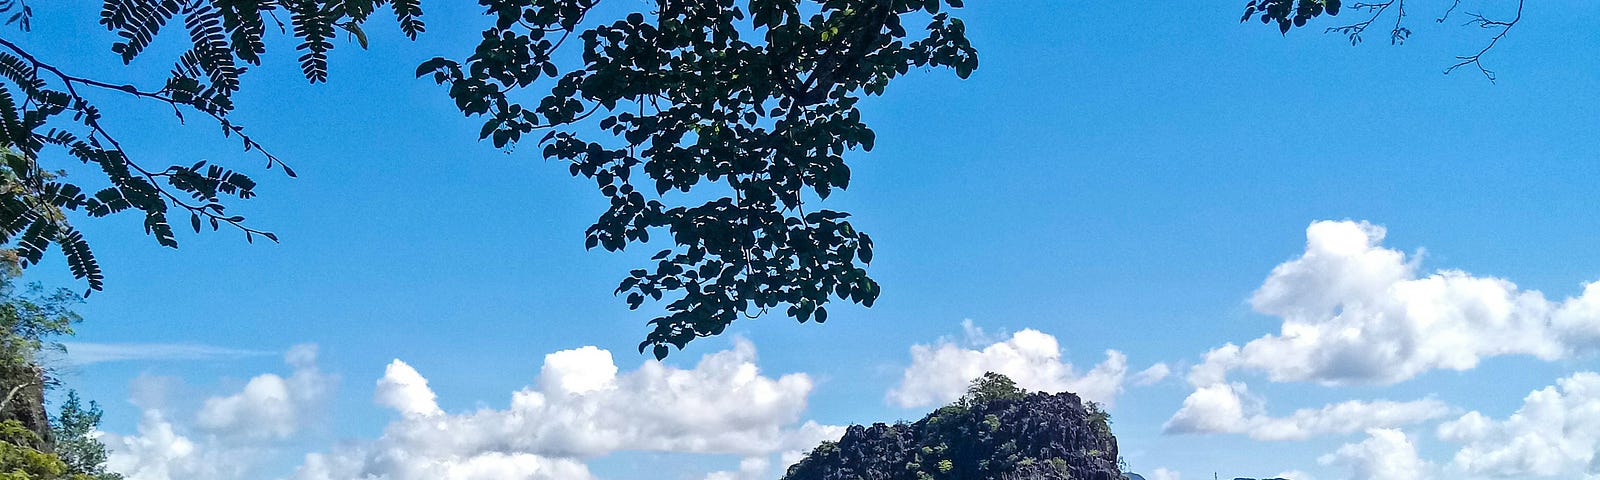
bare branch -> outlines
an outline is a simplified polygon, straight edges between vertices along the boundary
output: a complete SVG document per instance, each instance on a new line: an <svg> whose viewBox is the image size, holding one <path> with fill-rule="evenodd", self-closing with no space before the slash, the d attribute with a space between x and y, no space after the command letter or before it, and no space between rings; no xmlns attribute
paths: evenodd
<svg viewBox="0 0 1600 480"><path fill-rule="evenodd" d="M1506 21L1489 19L1480 14L1468 14L1471 18L1465 25L1476 25L1482 28L1499 28L1499 32L1480 50L1474 54L1457 57L1459 62L1445 69L1443 73L1448 74L1464 66L1471 65L1477 68L1489 81L1494 82L1496 78L1495 72L1486 68L1481 61L1483 56L1498 43L1501 39L1505 37L1511 28L1521 20L1525 0L1519 0L1514 18Z"/></svg>
<svg viewBox="0 0 1600 480"><path fill-rule="evenodd" d="M21 390L28 387L36 385L36 382L26 382L12 387L6 395L3 400L0 400L0 410L3 410L8 407L10 403Z"/></svg>
<svg viewBox="0 0 1600 480"><path fill-rule="evenodd" d="M1439 17L1436 20L1437 23L1441 23L1445 21L1455 10L1460 4L1460 0L1454 0L1451 6Z"/></svg>

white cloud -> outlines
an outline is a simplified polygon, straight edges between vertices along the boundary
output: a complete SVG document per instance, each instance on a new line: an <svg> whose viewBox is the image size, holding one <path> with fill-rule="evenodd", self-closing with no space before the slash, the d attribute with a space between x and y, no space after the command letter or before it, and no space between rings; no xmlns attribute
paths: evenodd
<svg viewBox="0 0 1600 480"><path fill-rule="evenodd" d="M1298 470L1288 470L1274 475L1275 478L1281 478L1289 480L1314 480L1313 476L1305 472Z"/></svg>
<svg viewBox="0 0 1600 480"><path fill-rule="evenodd" d="M262 374L251 379L240 392L232 395L207 399L197 415L197 424L201 429L224 436L283 439L292 435L308 422L313 411L327 400L335 382L334 377L321 372L316 365L316 345L297 345L285 355L285 360L294 370L288 378L273 374Z"/></svg>
<svg viewBox="0 0 1600 480"><path fill-rule="evenodd" d="M1382 227L1363 222L1321 221L1309 225L1304 255L1277 266L1250 300L1255 311L1283 319L1281 331L1253 340L1241 347L1229 344L1207 353L1205 361L1191 370L1190 381L1198 386L1225 382L1228 370L1242 369L1263 372L1273 381L1312 381L1328 384L1387 384L1402 381L1432 369L1468 370L1483 358L1504 355L1527 355L1549 360L1600 347L1600 283L1587 284L1579 297L1550 302L1539 291L1523 290L1508 280L1446 269L1422 276L1416 258L1381 245L1386 233Z"/></svg>
<svg viewBox="0 0 1600 480"><path fill-rule="evenodd" d="M942 340L935 345L915 345L911 348L912 364L905 370L901 382L888 393L887 398L891 403L904 407L919 407L950 402L960 397L966 390L972 380L987 372L1003 373L1025 389L1051 392L1070 391L1085 399L1112 405L1117 394L1121 392L1127 371L1126 357L1117 350L1106 350L1106 360L1080 376L1071 364L1063 361L1059 344L1054 336L1030 329L1025 329L1012 335L1008 339L976 349L962 347L951 341ZM967 323L963 323L971 336L974 329Z"/></svg>
<svg viewBox="0 0 1600 480"><path fill-rule="evenodd" d="M1326 434L1345 434L1365 430L1414 424L1443 417L1451 413L1451 407L1432 398L1406 402L1378 401L1349 401L1328 405L1318 409L1300 409L1283 418L1266 415L1263 401L1249 394L1247 386L1241 383L1228 384L1215 384L1198 388L1186 398L1180 410L1171 417L1164 426L1165 432L1181 434L1198 433L1219 433L1244 434L1253 439L1266 441L1299 440Z"/></svg>
<svg viewBox="0 0 1600 480"><path fill-rule="evenodd" d="M440 479L451 480L591 480L595 478L581 461L570 459L550 458L527 453L510 453L487 451L455 456L414 456L402 451L373 451L364 446L347 446L343 452L332 454L315 453L307 455L305 462L296 472L294 478L300 480L354 480L361 479L404 480Z"/></svg>
<svg viewBox="0 0 1600 480"><path fill-rule="evenodd" d="M1181 476L1179 472L1165 468L1156 468L1155 470L1151 471L1149 477L1148 475L1147 480L1180 480Z"/></svg>
<svg viewBox="0 0 1600 480"><path fill-rule="evenodd" d="M299 345L285 353L285 360L294 372L286 378L272 373L253 377L238 393L206 399L195 417L195 429L189 429L168 419L166 401L176 380L169 377L143 375L135 379L131 386L134 402L142 411L136 434L126 435L104 432L102 438L108 448L107 467L131 480L165 480L201 478L222 480L248 478L263 459L271 453L278 442L298 432L330 396L335 379L317 369L315 345Z"/></svg>
<svg viewBox="0 0 1600 480"><path fill-rule="evenodd" d="M1547 477L1552 478L1600 478L1600 416L1600 373L1581 372L1558 380L1556 384L1530 393L1519 410L1504 420L1495 420L1475 411L1439 426L1438 435L1443 440L1465 444L1454 456L1451 467L1470 474L1503 478Z"/></svg>
<svg viewBox="0 0 1600 480"><path fill-rule="evenodd" d="M738 470L734 471L721 471L713 472L707 475L703 480L753 480L765 478L770 466L771 462L768 457L746 457L741 460Z"/></svg>
<svg viewBox="0 0 1600 480"><path fill-rule="evenodd" d="M1431 465L1418 457L1416 447L1404 433L1395 429L1369 429L1367 439L1359 443L1345 444L1334 452L1320 457L1317 462L1324 465L1342 466L1348 469L1348 480L1423 480L1431 477Z"/></svg>
<svg viewBox="0 0 1600 480"><path fill-rule="evenodd" d="M405 416L435 416L444 414L436 402L436 394L429 388L427 379L406 363L396 359L387 366L384 375L377 383L375 395L375 402L382 406L388 407Z"/></svg>
<svg viewBox="0 0 1600 480"><path fill-rule="evenodd" d="M1170 367L1164 363L1157 363L1134 375L1132 382L1136 385L1145 386L1154 384L1166 378L1170 375Z"/></svg>
<svg viewBox="0 0 1600 480"><path fill-rule="evenodd" d="M109 470L123 474L127 480L165 480L198 478L219 479L241 478L250 460L250 453L241 449L221 448L213 441L197 440L183 434L157 410L144 410L136 435L127 436L105 433L101 438L108 448L107 466Z"/></svg>
<svg viewBox="0 0 1600 480"><path fill-rule="evenodd" d="M609 352L592 346L547 354L537 382L512 394L509 407L456 414L441 411L425 378L401 360L390 364L378 385L375 401L402 414L378 439L308 456L295 477L304 480L375 478L402 480L430 478L480 478L451 472L506 479L591 478L582 460L625 450L745 455L739 472L719 472L744 478L763 475L771 455L812 448L820 440L839 437L843 429L810 423L797 425L813 383L804 373L773 378L761 375L755 363L755 348L747 341L738 338L733 349L705 356L693 369L680 369L649 360L632 372L620 373Z"/></svg>
<svg viewBox="0 0 1600 480"><path fill-rule="evenodd" d="M231 359L274 355L269 351L238 349L198 344L180 343L115 343L61 342L67 351L64 359L67 364L80 366L101 363L123 361L213 360Z"/></svg>

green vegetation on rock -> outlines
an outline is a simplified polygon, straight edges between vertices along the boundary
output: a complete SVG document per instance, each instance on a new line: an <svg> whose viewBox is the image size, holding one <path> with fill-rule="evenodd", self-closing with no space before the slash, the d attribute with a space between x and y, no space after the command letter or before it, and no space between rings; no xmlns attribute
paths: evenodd
<svg viewBox="0 0 1600 480"><path fill-rule="evenodd" d="M1024 391L1003 375L988 373L973 381L965 396L914 423L875 424L870 427L851 426L838 442L825 442L788 470L784 480L846 480L859 478L925 480L967 479L1122 480L1116 441L1109 429L1109 416L1093 402L1085 402L1073 393L1050 394Z"/></svg>

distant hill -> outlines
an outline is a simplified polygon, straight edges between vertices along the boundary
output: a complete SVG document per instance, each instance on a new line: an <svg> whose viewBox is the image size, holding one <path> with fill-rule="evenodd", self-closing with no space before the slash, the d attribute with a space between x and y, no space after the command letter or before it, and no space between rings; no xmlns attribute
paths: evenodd
<svg viewBox="0 0 1600 480"><path fill-rule="evenodd" d="M1109 428L1109 417L1092 402L1086 403L1073 393L1025 393L1002 375L988 374L974 382L966 397L932 413L915 423L877 424L867 427L852 425L838 442L824 442L799 462L789 468L783 480L943 480L968 479L1033 480L1124 480L1119 468L1117 443Z"/></svg>

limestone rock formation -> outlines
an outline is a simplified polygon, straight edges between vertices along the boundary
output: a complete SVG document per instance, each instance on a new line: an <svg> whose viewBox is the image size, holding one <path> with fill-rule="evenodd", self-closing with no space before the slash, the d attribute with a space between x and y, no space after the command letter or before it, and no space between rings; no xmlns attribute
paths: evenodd
<svg viewBox="0 0 1600 480"><path fill-rule="evenodd" d="M1018 389L1012 394L970 396L936 411L914 423L877 424L867 427L852 425L838 442L824 442L805 458L789 468L784 480L942 480L946 479L1121 480L1125 477L1119 470L1117 444L1104 413L1071 393L1023 393ZM981 386L975 383L973 392L978 392Z"/></svg>

